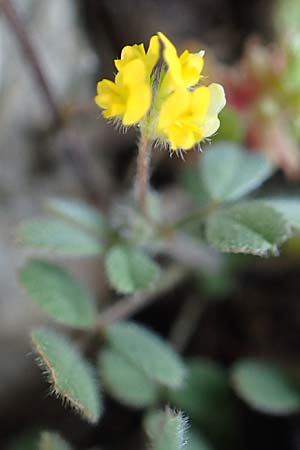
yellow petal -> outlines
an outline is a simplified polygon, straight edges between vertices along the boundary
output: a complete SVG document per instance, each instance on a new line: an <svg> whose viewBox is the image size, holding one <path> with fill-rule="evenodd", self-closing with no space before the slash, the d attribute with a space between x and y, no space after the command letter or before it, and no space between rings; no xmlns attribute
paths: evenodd
<svg viewBox="0 0 300 450"><path fill-rule="evenodd" d="M190 87L196 85L199 81L201 77L201 72L203 68L204 62L203 56L201 52L196 54L190 53L187 49L180 55L179 59L181 66L182 76L184 83L186 87Z"/></svg>
<svg viewBox="0 0 300 450"><path fill-rule="evenodd" d="M163 53L166 64L167 63L169 70L169 72L174 83L179 86L182 85L182 80L181 65L178 57L176 48L175 47L163 33L159 32L158 31L158 35L162 42L164 46L164 49Z"/></svg>
<svg viewBox="0 0 300 450"><path fill-rule="evenodd" d="M123 48L121 52L121 58L119 59L114 60L115 65L118 70L122 70L129 62L135 59L144 59L145 57L145 53L144 44L135 44L132 46L127 45Z"/></svg>
<svg viewBox="0 0 300 450"><path fill-rule="evenodd" d="M173 93L162 103L159 116L158 125L158 129L163 130L169 126L175 121L183 114L186 113L190 103L190 99L191 93L185 89L179 89Z"/></svg>
<svg viewBox="0 0 300 450"><path fill-rule="evenodd" d="M133 88L128 97L128 100L126 106L126 110L123 117L122 121L124 125L130 125L135 123L139 121L148 111L150 107L152 94L150 85L146 83L140 85Z"/></svg>
<svg viewBox="0 0 300 450"><path fill-rule="evenodd" d="M226 99L224 90L223 86L217 83L213 83L208 86L208 88L210 92L210 102L207 115L212 116L219 114L226 104Z"/></svg>
<svg viewBox="0 0 300 450"><path fill-rule="evenodd" d="M182 149L186 150L189 149L194 146L196 142L194 138L194 135L191 130L184 128L181 127L177 125L172 125L169 130L168 137L170 141L172 151L173 150Z"/></svg>
<svg viewBox="0 0 300 450"><path fill-rule="evenodd" d="M203 138L206 138L211 136L219 129L220 123L220 122L217 116L214 117L210 118L209 118L203 122L202 126L201 126L203 134Z"/></svg>
<svg viewBox="0 0 300 450"><path fill-rule="evenodd" d="M146 64L149 72L151 73L159 58L160 47L159 42L158 36L155 35L151 37L149 44L148 50L146 56Z"/></svg>
<svg viewBox="0 0 300 450"><path fill-rule="evenodd" d="M195 117L197 117L197 122L202 122L205 117L207 114L209 108L211 95L209 88L205 86L201 86L192 91L192 112Z"/></svg>

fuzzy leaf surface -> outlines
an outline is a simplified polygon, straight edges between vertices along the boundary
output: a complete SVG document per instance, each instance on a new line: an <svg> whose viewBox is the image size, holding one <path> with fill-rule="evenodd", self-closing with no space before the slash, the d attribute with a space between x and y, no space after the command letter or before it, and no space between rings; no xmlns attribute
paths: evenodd
<svg viewBox="0 0 300 450"><path fill-rule="evenodd" d="M33 346L39 357L39 363L42 368L48 375L48 380L52 387L53 393L60 397L83 416L91 422L97 422L102 412L102 404L97 381L93 370L89 363L85 361L79 351L67 338L60 334L45 328L36 329L32 334L32 338Z"/></svg>
<svg viewBox="0 0 300 450"><path fill-rule="evenodd" d="M102 247L98 239L73 225L60 220L48 219L37 219L22 223L17 230L17 240L23 245L33 248L38 248L51 251L68 256L90 256L102 254Z"/></svg>
<svg viewBox="0 0 300 450"><path fill-rule="evenodd" d="M300 230L300 200L296 198L287 198L279 197L281 198L263 199L263 202L270 206L282 214L285 218L291 225L294 228Z"/></svg>
<svg viewBox="0 0 300 450"><path fill-rule="evenodd" d="M206 221L206 236L209 243L222 252L241 253L250 254L259 256L278 255L279 247L290 235L291 230L289 224L281 214L273 208L259 201L249 201L240 203L214 212Z"/></svg>
<svg viewBox="0 0 300 450"><path fill-rule="evenodd" d="M114 350L119 353L133 365L143 372L148 377L152 380L162 385L175 388L181 386L185 375L185 368L181 359L177 353L163 340L157 335L145 328L132 322L120 322L107 328L106 333L107 339Z"/></svg>
<svg viewBox="0 0 300 450"><path fill-rule="evenodd" d="M75 327L82 328L89 328L95 323L96 309L94 299L85 287L66 271L56 265L40 260L33 259L27 263L20 271L19 278L21 284L33 301L52 317L59 322Z"/></svg>
<svg viewBox="0 0 300 450"><path fill-rule="evenodd" d="M274 415L286 415L298 412L300 411L300 392L290 382L285 372L273 364L261 361L249 359L245 359L240 361L233 366L231 375L233 386L237 394L251 407L264 413Z"/></svg>
<svg viewBox="0 0 300 450"><path fill-rule="evenodd" d="M166 411L153 411L148 414L145 419L144 424L146 432L150 439L151 445L151 449L156 450L182 450L186 448L186 437L187 419L183 417L182 412L176 413L167 407Z"/></svg>
<svg viewBox="0 0 300 450"><path fill-rule="evenodd" d="M110 284L118 292L124 294L131 294L141 290L150 288L158 278L159 274L159 267L149 256L138 250L122 245L116 245L110 249L106 257L105 262L106 270Z"/></svg>
<svg viewBox="0 0 300 450"><path fill-rule="evenodd" d="M236 200L244 196L260 186L264 181L270 177L273 171L273 167L269 161L261 155L257 153L252 153L235 144L226 142L220 142L205 150L200 161L200 174L205 188L212 200L219 202Z"/></svg>
<svg viewBox="0 0 300 450"><path fill-rule="evenodd" d="M59 434L50 432L44 432L41 434L39 446L38 450L72 450L72 448L69 443L67 443L64 439L63 440Z"/></svg>
<svg viewBox="0 0 300 450"><path fill-rule="evenodd" d="M101 377L104 387L111 395L114 398L121 403L133 407L140 408L152 405L158 397L158 389L156 384L134 365L120 354L113 350L107 348L100 353L99 360L99 368Z"/></svg>
<svg viewBox="0 0 300 450"><path fill-rule="evenodd" d="M78 200L63 198L49 198L46 203L46 209L57 216L70 222L77 225L82 228L95 233L102 234L105 227L104 219L101 213L96 209L84 202Z"/></svg>

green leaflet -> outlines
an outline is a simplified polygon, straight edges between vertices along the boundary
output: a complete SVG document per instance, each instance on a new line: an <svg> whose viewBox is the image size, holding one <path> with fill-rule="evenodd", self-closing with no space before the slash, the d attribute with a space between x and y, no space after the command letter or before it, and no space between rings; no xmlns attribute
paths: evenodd
<svg viewBox="0 0 300 450"><path fill-rule="evenodd" d="M140 408L152 405L158 398L158 386L138 368L120 354L108 348L103 350L99 356L99 368L102 382L106 390L119 402L132 407Z"/></svg>
<svg viewBox="0 0 300 450"><path fill-rule="evenodd" d="M117 245L112 247L106 256L105 262L106 272L110 283L117 292L125 294L131 294L141 290L150 288L158 278L159 274L159 267L151 258L139 250L123 245Z"/></svg>
<svg viewBox="0 0 300 450"><path fill-rule="evenodd" d="M168 408L164 411L154 411L148 414L145 419L144 424L147 435L149 436L152 450L182 450L186 448L186 437L187 419L184 418L181 412L176 413Z"/></svg>
<svg viewBox="0 0 300 450"><path fill-rule="evenodd" d="M23 245L34 248L38 248L51 251L68 256L90 256L102 254L102 246L97 238L71 224L59 220L49 219L37 219L22 223L17 230L17 240Z"/></svg>
<svg viewBox="0 0 300 450"><path fill-rule="evenodd" d="M73 224L77 225L82 228L88 231L93 232L101 236L106 227L102 214L96 209L84 202L78 200L63 198L49 198L45 204L46 210L54 214L60 218L64 219Z"/></svg>
<svg viewBox="0 0 300 450"><path fill-rule="evenodd" d="M209 216L206 222L206 237L209 242L220 251L226 252L250 254L259 256L278 255L279 247L290 235L291 230L289 225L283 216L273 208L259 201L249 201L236 204L223 209L218 210Z"/></svg>
<svg viewBox="0 0 300 450"><path fill-rule="evenodd" d="M102 403L97 382L94 372L89 363L85 361L77 349L67 338L60 334L45 328L36 329L32 334L32 340L33 346L39 357L39 363L43 369L47 372L49 383L51 384L53 393L60 397L81 414L88 420L92 422L97 422L102 412Z"/></svg>
<svg viewBox="0 0 300 450"><path fill-rule="evenodd" d="M88 290L84 287L66 271L56 265L40 260L33 259L25 264L21 270L19 276L20 282L32 300L57 321L68 325L80 328L87 328L92 327L95 321L96 313L96 309L94 300Z"/></svg>
<svg viewBox="0 0 300 450"><path fill-rule="evenodd" d="M145 374L150 379L162 385L175 388L180 386L184 380L185 372L185 368L178 354L165 342L158 336L145 328L132 322L121 322L110 326L106 330L106 336L108 341L112 348Z"/></svg>
<svg viewBox="0 0 300 450"><path fill-rule="evenodd" d="M252 359L246 359L238 362L234 365L231 372L232 384L237 394L249 405L255 409L268 414L279 415L285 415L295 413L300 411L300 392L292 384L284 371L277 366L270 363Z"/></svg>
<svg viewBox="0 0 300 450"><path fill-rule="evenodd" d="M219 202L236 200L244 196L260 186L265 180L271 176L273 169L271 163L259 154L250 152L235 144L227 142L221 142L206 149L202 157L199 162L200 178L201 178L205 189L208 193L213 201Z"/></svg>

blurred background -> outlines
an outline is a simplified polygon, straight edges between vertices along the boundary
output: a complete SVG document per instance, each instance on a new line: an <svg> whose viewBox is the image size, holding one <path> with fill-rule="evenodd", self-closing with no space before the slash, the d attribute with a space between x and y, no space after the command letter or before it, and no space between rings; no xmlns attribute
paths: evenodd
<svg viewBox="0 0 300 450"><path fill-rule="evenodd" d="M162 30L180 49L207 50L205 76L224 84L228 103L217 139L225 139L246 145L249 151L263 151L279 168L272 182L272 190L298 192L300 175L299 128L300 84L300 0L255 0L248 2L227 0L1 0L0 5L0 127L0 391L0 449L12 448L11 440L23 433L38 428L56 429L72 441L76 448L141 449L140 416L108 399L106 415L101 425L90 426L62 407L59 401L50 397L30 349L30 328L47 320L22 292L17 283L17 271L28 254L15 243L14 230L21 221L41 214L44 201L49 196L68 196L87 201L107 212L113 201L130 188L135 170L136 136L131 130L124 136L105 122L93 101L97 81L114 73L113 61L124 45L148 41L152 34ZM185 354L206 357L226 368L241 357L252 356L265 358L298 369L300 365L299 241L295 239L285 246L282 257L274 259L234 258L234 275L204 283L199 281L198 296L206 299L204 311L186 349ZM235 428L239 445L230 449L273 450L300 450L300 422L298 414L277 417L255 411L234 394L237 420ZM192 167L199 155L196 151L188 153L184 162L158 150L154 156L152 182L169 200L180 194L181 173ZM166 336L184 301L191 295L189 284L184 285L136 317ZM96 292L99 303L104 305L109 295L101 260L64 261L65 265Z"/></svg>

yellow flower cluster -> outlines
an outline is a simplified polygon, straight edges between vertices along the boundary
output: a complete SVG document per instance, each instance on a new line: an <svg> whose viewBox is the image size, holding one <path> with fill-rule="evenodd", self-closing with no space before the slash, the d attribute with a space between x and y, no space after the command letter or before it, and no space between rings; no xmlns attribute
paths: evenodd
<svg viewBox="0 0 300 450"><path fill-rule="evenodd" d="M143 132L151 139L160 139L169 143L171 150L188 150L203 139L208 137L216 132L220 124L218 115L226 103L224 91L221 85L213 83L208 86L200 86L201 74L204 62L204 51L195 54L185 50L179 57L175 47L162 32L151 37L149 48L146 52L143 44L124 47L121 53L121 58L114 61L117 71L114 82L106 79L99 82L97 86L96 104L101 107L105 118L117 118L121 120L124 126L139 124ZM161 47L163 56L163 64L154 72L154 68L158 65Z"/></svg>

